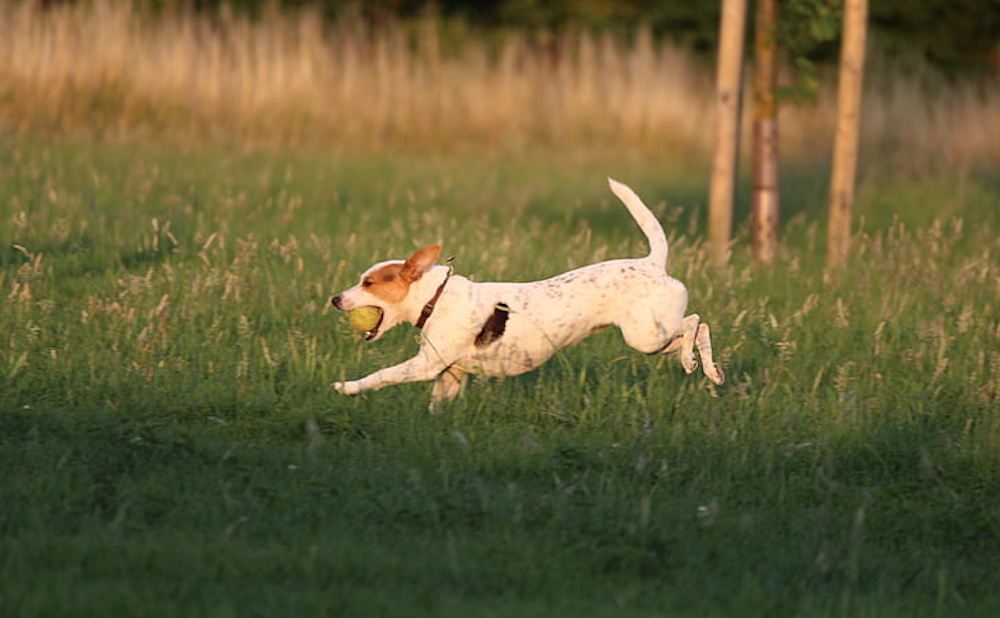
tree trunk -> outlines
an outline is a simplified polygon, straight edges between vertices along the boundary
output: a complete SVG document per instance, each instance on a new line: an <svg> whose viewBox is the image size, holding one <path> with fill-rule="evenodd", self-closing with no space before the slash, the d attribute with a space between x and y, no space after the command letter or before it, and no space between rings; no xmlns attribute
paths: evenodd
<svg viewBox="0 0 1000 618"><path fill-rule="evenodd" d="M709 245L714 263L719 267L728 262L738 164L742 65L746 7L746 0L723 0L720 27L720 36L717 75L717 133L710 189L709 214Z"/></svg>
<svg viewBox="0 0 1000 618"><path fill-rule="evenodd" d="M865 53L866 27L868 9L867 0L845 0L843 20L842 44L839 73L837 119L834 148L827 244L827 265L833 267L841 266L847 261L853 206L859 135L860 113Z"/></svg>
<svg viewBox="0 0 1000 618"><path fill-rule="evenodd" d="M777 251L779 215L778 167L778 130L776 92L777 80L777 51L776 34L778 15L777 0L758 0L756 15L753 126L753 183L751 207L751 241L754 260L759 264L769 265L773 262Z"/></svg>

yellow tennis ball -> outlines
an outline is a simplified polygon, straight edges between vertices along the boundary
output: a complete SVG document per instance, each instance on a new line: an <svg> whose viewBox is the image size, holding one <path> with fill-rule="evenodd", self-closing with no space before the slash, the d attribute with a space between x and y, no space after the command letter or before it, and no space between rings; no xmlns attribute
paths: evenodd
<svg viewBox="0 0 1000 618"><path fill-rule="evenodd" d="M378 326L382 316L382 310L373 306L361 306L349 311L348 315L351 326L356 330L362 332L367 332L372 330Z"/></svg>

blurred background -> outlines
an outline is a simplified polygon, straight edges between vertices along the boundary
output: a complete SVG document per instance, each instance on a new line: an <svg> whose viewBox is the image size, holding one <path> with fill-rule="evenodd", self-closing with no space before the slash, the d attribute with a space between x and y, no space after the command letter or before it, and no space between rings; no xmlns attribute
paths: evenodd
<svg viewBox="0 0 1000 618"><path fill-rule="evenodd" d="M107 140L155 139L185 143L259 147L419 151L561 149L654 152L707 162L713 141L714 60L721 3L683 0L512 0L427 2L422 0L326 1L205 0L132 2L109 0L0 0L0 131L9 135L74 136ZM872 2L862 124L862 151L868 164L917 169L932 167L995 169L1000 160L1000 3L995 0L880 0ZM781 146L783 155L805 161L828 158L833 128L840 3L835 0L799 0L782 3ZM746 49L752 49L753 6L751 2Z"/></svg>

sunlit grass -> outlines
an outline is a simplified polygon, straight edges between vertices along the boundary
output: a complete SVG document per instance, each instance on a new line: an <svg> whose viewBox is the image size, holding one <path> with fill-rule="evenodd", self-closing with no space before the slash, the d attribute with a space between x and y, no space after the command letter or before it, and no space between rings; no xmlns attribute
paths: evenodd
<svg viewBox="0 0 1000 618"><path fill-rule="evenodd" d="M859 194L860 224L848 270L838 275L823 270L815 205L805 201L784 228L785 247L775 270L754 269L740 243L727 270L711 269L699 233L704 215L699 175L634 159L541 156L512 162L501 156L416 158L389 155L237 154L231 151L99 146L9 141L0 155L0 471L0 576L1 597L27 613L106 612L176 615L180 613L347 614L502 615L659 614L988 615L999 606L995 586L1000 466L1000 304L996 189L974 175L867 179ZM482 281L535 279L599 259L642 253L642 236L605 187L608 173L631 183L665 222L671 241L671 269L691 290L691 308L712 325L716 351L730 381L720 388L683 373L675 359L634 354L609 330L563 353L534 373L506 380L475 380L443 415L428 414L429 385L401 385L355 398L337 397L326 384L398 362L415 351L414 331L401 326L376 344L365 345L326 301L370 264L440 240L460 271Z"/></svg>

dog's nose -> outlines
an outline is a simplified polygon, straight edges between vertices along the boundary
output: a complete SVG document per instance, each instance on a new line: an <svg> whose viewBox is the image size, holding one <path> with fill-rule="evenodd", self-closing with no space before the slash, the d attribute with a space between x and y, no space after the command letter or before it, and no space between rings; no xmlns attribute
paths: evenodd
<svg viewBox="0 0 1000 618"><path fill-rule="evenodd" d="M342 297L340 294L336 294L338 295L334 295L331 299L331 303L336 307L334 308L341 309L341 301Z"/></svg>

